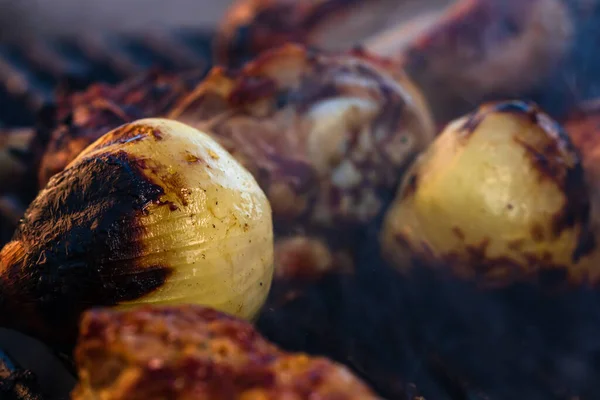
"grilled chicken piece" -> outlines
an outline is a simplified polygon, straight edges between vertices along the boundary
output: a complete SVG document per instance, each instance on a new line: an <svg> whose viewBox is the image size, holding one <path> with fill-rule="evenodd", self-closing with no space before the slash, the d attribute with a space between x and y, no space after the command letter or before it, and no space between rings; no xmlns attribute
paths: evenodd
<svg viewBox="0 0 600 400"><path fill-rule="evenodd" d="M371 221L382 210L386 195L394 191L401 171L434 137L434 128L428 108L415 86L402 74L393 74L385 62L359 54L327 55L308 51L298 45L288 45L265 53L234 75L216 67L201 85L168 116L209 132L254 175L270 200L278 233L317 232L331 233L338 239Z"/></svg>
<svg viewBox="0 0 600 400"><path fill-rule="evenodd" d="M56 118L59 126L53 132L47 149L42 159L39 174L39 187L44 187L53 175L61 171L83 150L106 133L123 124L147 117L158 117L163 115L181 98L188 94L203 77L204 71L199 70L177 75L162 74L154 71L116 85L100 84L94 85L82 93L66 94L57 99L57 107Z"/></svg>
<svg viewBox="0 0 600 400"><path fill-rule="evenodd" d="M534 90L555 71L572 45L574 32L573 17L563 0L460 0L442 14L438 20L422 21L426 28L415 37L411 37L416 28L402 25L366 41L364 48L379 55L398 59L405 70L424 91L437 118L446 121L467 112L482 101L493 98L522 96Z"/></svg>
<svg viewBox="0 0 600 400"><path fill-rule="evenodd" d="M286 353L268 342L248 323L210 309L197 306L147 307L131 311L97 310L88 312L82 320L80 340L75 354L81 380L71 396L75 400L141 400L244 399L377 399L376 395L346 368L323 358L310 357L304 354Z"/></svg>
<svg viewBox="0 0 600 400"><path fill-rule="evenodd" d="M223 20L215 41L215 60L227 66L236 66L251 59L265 50L277 47L290 42L299 43L325 50L347 50L395 21L405 12L406 5L396 0L238 0L230 9Z"/></svg>

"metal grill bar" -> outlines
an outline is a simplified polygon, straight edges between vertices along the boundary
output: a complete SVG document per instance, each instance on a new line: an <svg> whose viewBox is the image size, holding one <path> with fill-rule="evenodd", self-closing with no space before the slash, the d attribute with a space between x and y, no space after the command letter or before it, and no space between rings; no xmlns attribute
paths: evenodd
<svg viewBox="0 0 600 400"><path fill-rule="evenodd" d="M80 89L94 82L114 83L151 68L157 67L167 71L174 71L205 67L207 71L211 64L211 32L200 30L153 32L141 36L83 35L77 37L13 44L0 44L0 126L21 126L33 123L35 112L46 103L51 102L57 86L66 82Z"/></svg>

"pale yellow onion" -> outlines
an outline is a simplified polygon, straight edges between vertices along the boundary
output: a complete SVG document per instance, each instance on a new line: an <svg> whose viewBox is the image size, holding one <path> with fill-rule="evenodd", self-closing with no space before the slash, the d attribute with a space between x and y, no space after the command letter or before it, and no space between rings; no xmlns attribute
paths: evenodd
<svg viewBox="0 0 600 400"><path fill-rule="evenodd" d="M486 104L470 115L450 123L405 175L404 182L386 217L382 235L383 252L392 263L402 270L412 267L415 259L446 268L448 272L464 278L475 278L494 285L551 274L576 283L600 279L600 270L592 261L594 250L593 234L589 230L589 197L578 153L558 124L534 105L520 102Z"/></svg>
<svg viewBox="0 0 600 400"><path fill-rule="evenodd" d="M162 304L190 303L206 305L246 319L254 319L266 299L273 275L273 237L270 204L250 173L208 135L182 123L164 119L145 119L118 128L91 145L42 191L27 213L20 230L0 255L0 277L3 287L10 289L5 297L34 303L47 292L56 294L43 305L51 310L43 315L26 308L13 322L30 330L41 323L53 333L61 330L61 322L69 328L81 311L92 306L107 305L129 307L143 303ZM60 279L31 288L27 284L18 286L16 281L38 280L48 270L51 278L72 272L85 275L86 279L78 280L66 275L60 288ZM71 197L77 189L103 192L103 196L84 198L89 204L74 205ZM68 237L78 224L91 229L93 239L87 241L80 238L70 244ZM44 316L61 310L64 315L54 320ZM137 296L125 292L133 279ZM39 216L52 207L58 209L45 219ZM83 182L94 181L90 188L77 186L78 179ZM135 187L144 188L145 193L135 193ZM119 181L118 174L131 176ZM12 304L17 311L19 304Z"/></svg>

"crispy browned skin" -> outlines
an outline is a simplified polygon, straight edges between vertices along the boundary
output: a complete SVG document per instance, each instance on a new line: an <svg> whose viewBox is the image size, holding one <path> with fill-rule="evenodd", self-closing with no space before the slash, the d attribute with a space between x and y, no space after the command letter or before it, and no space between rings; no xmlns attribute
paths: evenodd
<svg viewBox="0 0 600 400"><path fill-rule="evenodd" d="M265 53L233 76L216 67L198 89L174 109L169 116L208 131L254 175L270 200L277 226L287 232L335 232L336 239L371 221L383 208L385 194L394 191L402 170L433 139L434 129L428 109L419 92L404 75L388 73L385 62L359 54L331 55L312 53L299 46L290 45Z"/></svg>
<svg viewBox="0 0 600 400"><path fill-rule="evenodd" d="M574 31L573 21L565 2L558 0L460 0L422 33L408 43L401 39L409 33L402 25L396 29L396 36L388 32L367 42L365 46L380 55L400 58L406 71L424 91L437 117L446 120L457 117L487 99L507 96L516 97L526 94L537 86L555 70L571 45Z"/></svg>
<svg viewBox="0 0 600 400"><path fill-rule="evenodd" d="M314 0L310 1L298 0L239 0L230 9L223 20L215 42L215 54L217 61L225 65L235 66L252 58L264 51L291 42L304 44L327 50L346 50L379 30L391 20L398 5L398 0Z"/></svg>
<svg viewBox="0 0 600 400"><path fill-rule="evenodd" d="M375 394L346 368L325 359L283 352L268 342L248 323L209 309L197 306L147 307L132 311L120 312L108 310L98 310L87 312L82 321L80 339L75 354L80 381L72 396L73 400L157 400L161 399L180 400L204 399L217 400L319 399L328 400L357 399L376 399Z"/></svg>
<svg viewBox="0 0 600 400"><path fill-rule="evenodd" d="M44 187L53 175L61 171L83 150L106 133L120 125L146 117L158 117L163 115L182 97L188 94L202 78L202 71L197 71L174 76L153 72L141 76L118 85L98 84L92 86L84 92L63 96L57 100L58 109L57 116L59 124L53 133L41 163L39 174L40 187Z"/></svg>

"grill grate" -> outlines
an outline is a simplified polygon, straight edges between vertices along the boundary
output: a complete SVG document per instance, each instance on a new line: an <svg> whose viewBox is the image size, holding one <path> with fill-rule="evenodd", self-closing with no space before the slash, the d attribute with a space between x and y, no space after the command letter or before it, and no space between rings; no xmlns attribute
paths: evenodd
<svg viewBox="0 0 600 400"><path fill-rule="evenodd" d="M204 30L172 30L174 31L149 33L142 36L84 35L72 38L59 38L20 43L9 43L0 45L0 126L20 126L31 125L34 121L35 112L44 105L52 101L55 90L61 84L77 89L82 88L93 82L101 82L114 83L153 67L157 67L169 71L183 70L191 68L209 68L211 64L211 32Z"/></svg>

